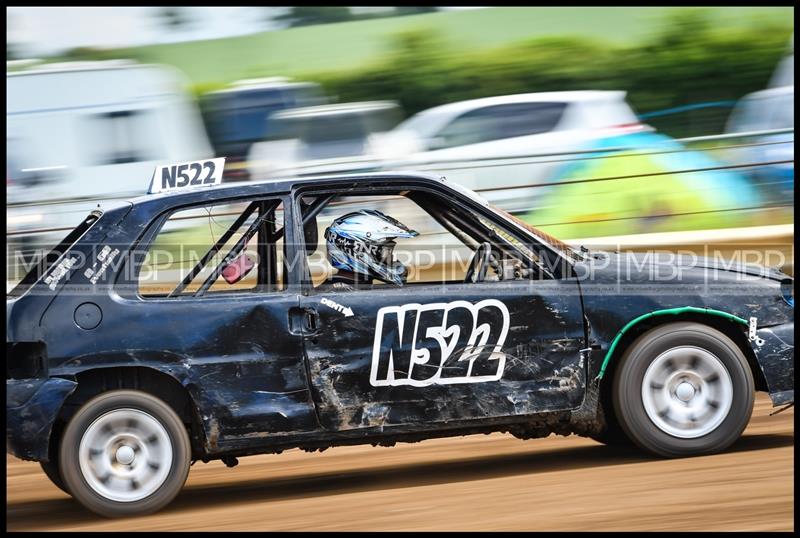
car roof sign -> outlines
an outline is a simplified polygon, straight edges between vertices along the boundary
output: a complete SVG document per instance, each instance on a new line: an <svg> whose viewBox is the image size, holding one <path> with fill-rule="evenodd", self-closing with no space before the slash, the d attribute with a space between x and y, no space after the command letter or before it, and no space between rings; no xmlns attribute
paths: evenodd
<svg viewBox="0 0 800 538"><path fill-rule="evenodd" d="M221 158L200 160L156 166L148 191L148 194L197 188L217 185L221 183L224 165L226 157Z"/></svg>

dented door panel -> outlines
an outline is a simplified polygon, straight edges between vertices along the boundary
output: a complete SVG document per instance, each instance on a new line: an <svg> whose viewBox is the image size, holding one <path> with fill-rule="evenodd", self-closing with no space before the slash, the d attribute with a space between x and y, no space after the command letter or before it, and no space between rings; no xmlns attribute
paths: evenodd
<svg viewBox="0 0 800 538"><path fill-rule="evenodd" d="M400 289L381 286L380 293L363 290L324 293L300 299L305 308L318 312L318 328L304 337L313 395L323 427L333 431L410 424L521 415L576 408L582 402L586 376L581 354L584 332L580 299L575 281L518 281L505 283L410 285Z"/></svg>
<svg viewBox="0 0 800 538"><path fill-rule="evenodd" d="M290 334L288 311L299 303L297 296L289 293L255 294L244 293L236 295L219 294L200 298L131 300L107 295L94 298L103 314L102 332L83 330L73 323L58 323L62 319L71 319L76 308L86 299L82 296L63 296L47 310L43 319L44 335L47 341L51 375L71 375L97 367L130 366L152 367L169 374L189 389L198 404L209 450L215 451L225 443L244 436L266 436L266 434L311 431L319 428L309 392L302 356L301 336ZM120 311L128 312L128 316L110 315ZM154 351L154 342L165 352Z"/></svg>

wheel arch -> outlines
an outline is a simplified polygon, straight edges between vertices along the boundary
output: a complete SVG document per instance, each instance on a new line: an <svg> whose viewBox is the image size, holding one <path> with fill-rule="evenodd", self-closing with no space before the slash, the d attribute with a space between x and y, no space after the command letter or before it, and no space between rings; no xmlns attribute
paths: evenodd
<svg viewBox="0 0 800 538"><path fill-rule="evenodd" d="M137 365L114 365L114 366L90 368L76 373L72 376L77 383L76 389L65 401L57 417L49 440L48 451L50 455L57 454L60 441L65 428L71 418L83 404L98 394L113 390L126 389L138 390L160 398L172 408L187 427L189 434L193 456L203 455L205 432L196 401L190 391L174 376L153 367Z"/></svg>
<svg viewBox="0 0 800 538"><path fill-rule="evenodd" d="M717 330L729 337L743 353L751 370L757 391L768 391L765 376L745 333L742 328L748 326L746 320L725 312L705 308L685 307L683 308L659 310L637 317L624 326L617 334L605 356L597 377L600 382L600 400L605 412L613 412L610 406L610 401L615 371L623 354L637 338L656 327L679 322L692 322L704 325Z"/></svg>

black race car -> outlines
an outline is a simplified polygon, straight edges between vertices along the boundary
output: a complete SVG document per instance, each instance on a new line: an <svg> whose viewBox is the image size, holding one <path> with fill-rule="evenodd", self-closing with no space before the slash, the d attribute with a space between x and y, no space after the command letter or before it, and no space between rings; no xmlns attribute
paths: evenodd
<svg viewBox="0 0 800 538"><path fill-rule="evenodd" d="M495 208L471 192L433 176L402 172L184 188L151 195L93 212L11 291L7 302L7 451L20 458L39 461L50 480L90 509L108 517L152 512L168 504L182 488L192 462L218 459L235 466L237 456L365 443L387 446L431 438L506 431L523 439L574 433L609 443L631 443L662 457L717 453L733 444L749 422L756 390L768 392L775 406L793 403L793 280L781 271L702 258L665 260L652 255L577 250ZM410 270L405 286L377 282L362 286L327 286L323 227L344 212L365 207L381 209L421 231L394 252ZM162 187L175 187L174 177L166 175Z"/></svg>

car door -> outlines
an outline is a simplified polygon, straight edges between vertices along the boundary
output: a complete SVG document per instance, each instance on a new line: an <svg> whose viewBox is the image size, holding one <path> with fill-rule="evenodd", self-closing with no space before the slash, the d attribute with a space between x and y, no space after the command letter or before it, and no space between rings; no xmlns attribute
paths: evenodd
<svg viewBox="0 0 800 538"><path fill-rule="evenodd" d="M458 282L414 283L401 287L378 285L371 289L314 291L300 297L300 305L309 317L303 339L311 390L323 428L336 431L507 417L576 408L581 404L585 383L585 366L580 354L584 335L582 308L576 280L568 278L471 283Z"/></svg>
<svg viewBox="0 0 800 538"><path fill-rule="evenodd" d="M292 246L292 236L283 238L276 234L284 220L282 198L265 196L261 199L178 207L151 224L140 241L143 246L130 255L130 269L121 269L115 293L93 299L103 321L99 330L88 330L74 322L65 326L47 318L77 319L79 306L86 302L85 295L72 295L47 312L42 326L57 327L63 336L51 350L54 357L79 356L89 346L107 352L104 361L165 368L189 389L201 410L206 431L218 446L246 443L256 445L268 442L267 434L275 435L320 429L306 376L302 347L302 333L291 325L291 316L298 306L298 293L292 286L291 273L284 272L283 245ZM228 255L256 262L240 276L229 273L223 266L238 267L237 262L225 263ZM133 208L127 229L137 230L147 222L146 208ZM125 256L125 244L117 244L117 260ZM110 255L98 244L99 260ZM92 275L80 272L81 284L85 284ZM208 249L216 243L220 248L214 255ZM92 267L104 268L100 260ZM91 262L96 253L86 255Z"/></svg>

